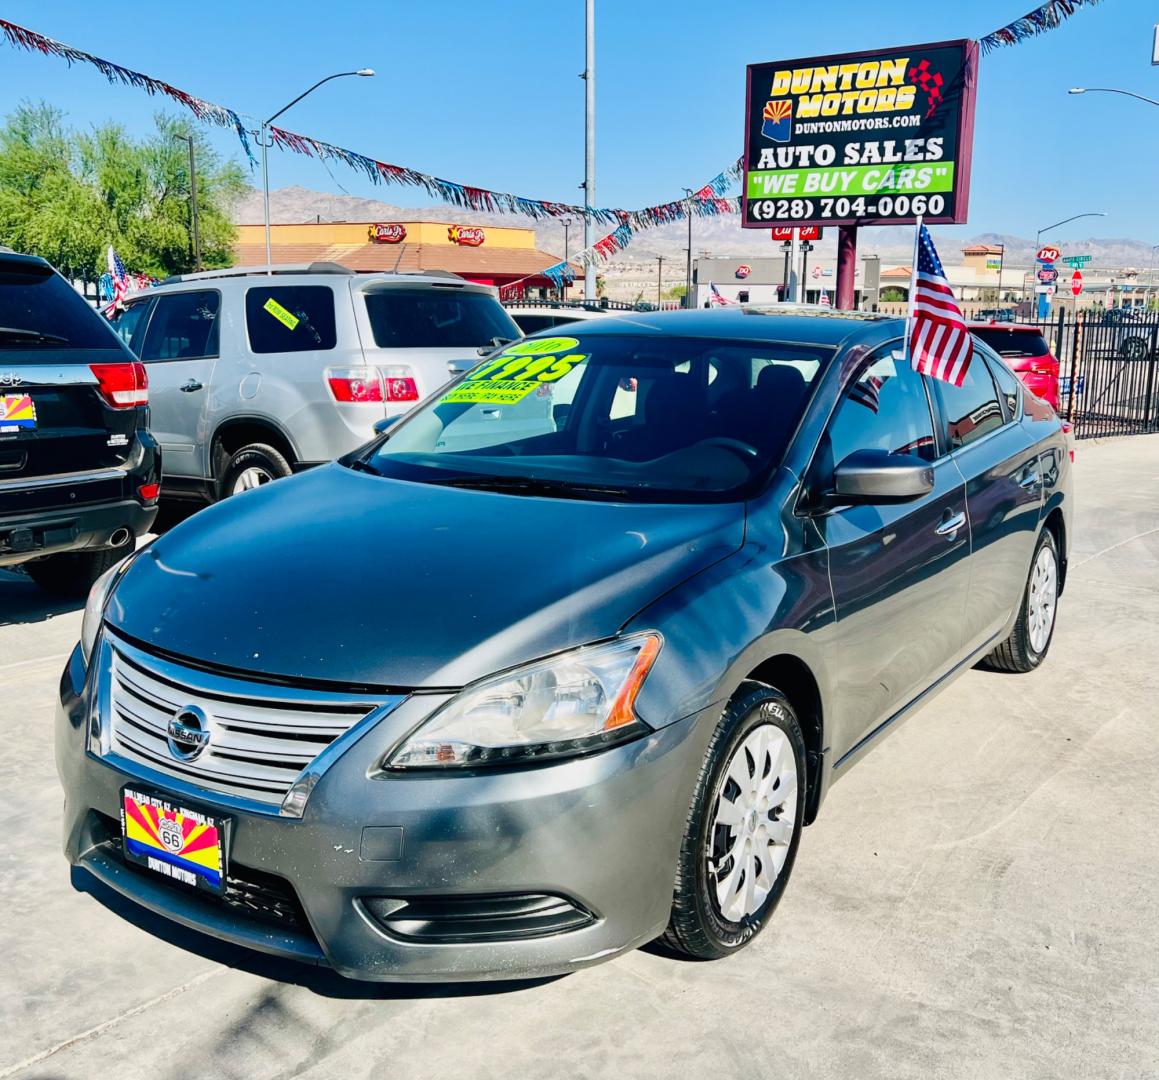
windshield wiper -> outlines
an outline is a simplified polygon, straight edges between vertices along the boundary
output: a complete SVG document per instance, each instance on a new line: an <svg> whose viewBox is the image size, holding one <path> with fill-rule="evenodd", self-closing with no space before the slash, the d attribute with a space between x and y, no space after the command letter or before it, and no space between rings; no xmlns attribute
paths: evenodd
<svg viewBox="0 0 1159 1080"><path fill-rule="evenodd" d="M0 338L4 338L31 341L44 344L66 344L70 341L67 337L46 333L40 331L13 327L0 327Z"/></svg>
<svg viewBox="0 0 1159 1080"><path fill-rule="evenodd" d="M351 470L364 472L381 477L383 474L364 459L358 458L349 462L348 466Z"/></svg>
<svg viewBox="0 0 1159 1080"><path fill-rule="evenodd" d="M630 499L630 492L622 487L526 476L513 476L470 474L462 474L450 478L427 481L433 485L508 493L539 494L557 497L583 498L592 496Z"/></svg>

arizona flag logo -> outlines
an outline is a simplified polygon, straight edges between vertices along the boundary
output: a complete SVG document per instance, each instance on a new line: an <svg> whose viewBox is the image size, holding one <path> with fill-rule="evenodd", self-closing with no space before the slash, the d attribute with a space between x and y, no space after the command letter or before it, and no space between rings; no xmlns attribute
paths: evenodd
<svg viewBox="0 0 1159 1080"><path fill-rule="evenodd" d="M792 114L792 100L771 100L766 103L763 113L762 135L776 142L787 143L791 140Z"/></svg>
<svg viewBox="0 0 1159 1080"><path fill-rule="evenodd" d="M175 811L167 811L127 792L123 795L123 817L126 843L129 851L139 857L151 857L204 878L213 887L220 887L222 873L220 838L217 826L202 822Z"/></svg>
<svg viewBox="0 0 1159 1080"><path fill-rule="evenodd" d="M32 429L36 427L36 411L31 396L27 394L17 395L0 395L0 432L13 431L23 429Z"/></svg>

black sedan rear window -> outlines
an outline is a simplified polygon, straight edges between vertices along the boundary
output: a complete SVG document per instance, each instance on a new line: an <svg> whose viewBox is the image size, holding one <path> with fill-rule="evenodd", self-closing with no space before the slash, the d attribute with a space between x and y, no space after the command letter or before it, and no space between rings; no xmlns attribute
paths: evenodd
<svg viewBox="0 0 1159 1080"><path fill-rule="evenodd" d="M101 318L64 279L47 267L35 264L0 263L0 352L46 349L59 350L61 355L54 356L54 362L87 362L84 355L69 357L63 354L70 352L117 349L120 342Z"/></svg>
<svg viewBox="0 0 1159 1080"><path fill-rule="evenodd" d="M1042 335L1037 332L999 328L979 328L973 330L974 335L990 347L1001 356L1011 358L1036 357L1048 355L1049 349Z"/></svg>

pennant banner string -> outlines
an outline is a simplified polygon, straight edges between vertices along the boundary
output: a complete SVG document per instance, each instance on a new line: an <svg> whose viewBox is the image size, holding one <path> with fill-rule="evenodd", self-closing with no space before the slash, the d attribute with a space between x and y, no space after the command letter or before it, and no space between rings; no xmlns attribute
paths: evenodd
<svg viewBox="0 0 1159 1080"><path fill-rule="evenodd" d="M0 18L0 29L13 47L65 59L70 67L77 62L94 66L111 83L117 83L143 90L151 96L163 95L190 110L202 122L234 129L251 164L257 164L250 145L248 131L239 114L231 109L194 96L163 81L103 59Z"/></svg>
<svg viewBox="0 0 1159 1080"><path fill-rule="evenodd" d="M1039 7L980 39L980 52L985 55L998 48L1016 45L1028 39L1058 28L1080 8L1093 6L1102 0L1049 0Z"/></svg>

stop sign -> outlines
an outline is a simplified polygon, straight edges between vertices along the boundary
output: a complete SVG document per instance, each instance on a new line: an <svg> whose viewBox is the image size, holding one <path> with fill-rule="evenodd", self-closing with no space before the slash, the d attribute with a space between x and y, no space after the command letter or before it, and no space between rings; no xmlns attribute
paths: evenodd
<svg viewBox="0 0 1159 1080"><path fill-rule="evenodd" d="M1083 286L1082 272L1076 269L1071 280L1071 289L1072 293L1076 298L1081 294Z"/></svg>

